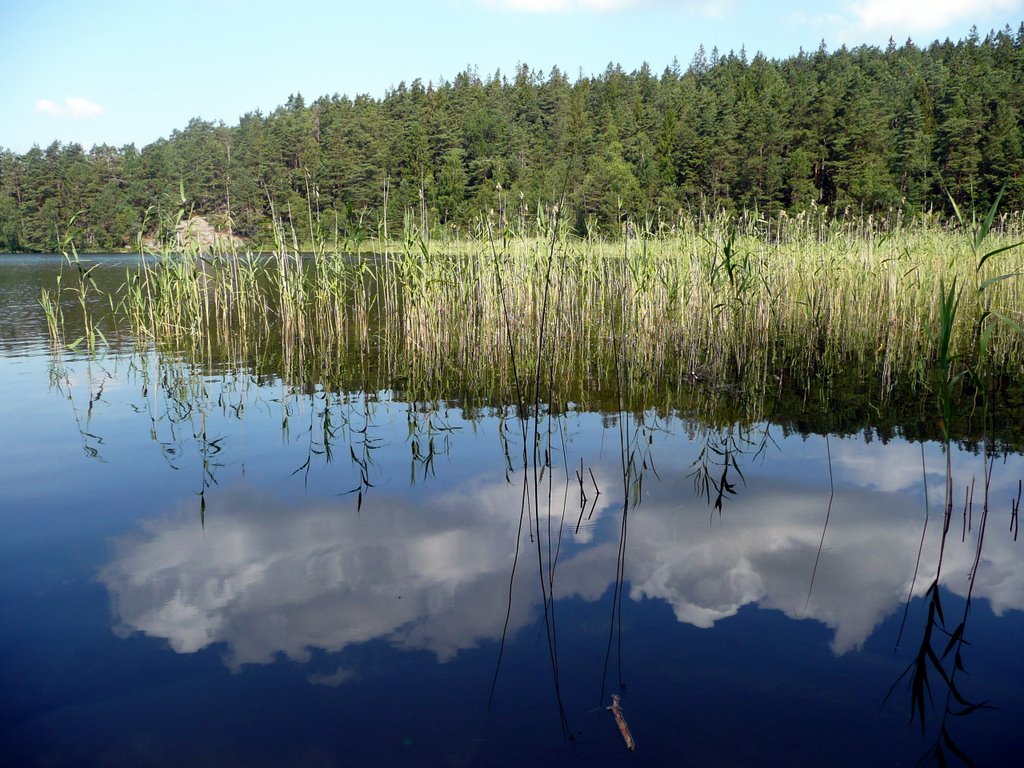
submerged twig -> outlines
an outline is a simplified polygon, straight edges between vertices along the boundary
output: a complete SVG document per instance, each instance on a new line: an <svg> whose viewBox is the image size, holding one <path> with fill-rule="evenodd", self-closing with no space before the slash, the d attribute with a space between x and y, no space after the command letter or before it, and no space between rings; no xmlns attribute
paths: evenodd
<svg viewBox="0 0 1024 768"><path fill-rule="evenodd" d="M611 705L608 707L611 711L628 750L635 751L636 745L629 728L625 720L620 703L620 696L614 693L611 697Z"/></svg>

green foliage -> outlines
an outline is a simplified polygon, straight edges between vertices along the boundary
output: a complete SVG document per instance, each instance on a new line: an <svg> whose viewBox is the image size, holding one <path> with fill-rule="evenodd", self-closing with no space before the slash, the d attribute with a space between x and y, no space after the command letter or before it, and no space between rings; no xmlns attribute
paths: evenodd
<svg viewBox="0 0 1024 768"><path fill-rule="evenodd" d="M499 72L486 78L469 68L450 81L401 83L381 97L325 95L310 103L297 93L269 114L248 113L232 126L195 119L169 136L143 148L52 144L20 155L0 150L0 248L7 250L57 250L63 224L79 211L79 247L86 250L132 248L143 211L154 208L153 222L166 219L182 207L178 190L186 190L185 213L225 217L235 233L259 245L272 231L273 212L348 211L384 232L399 233L408 219L422 232L479 230L480 216L496 210L528 236L537 211L549 210L563 195L576 210L562 212L579 231L619 232L624 219L653 228L677 226L681 213L718 210L798 213L826 206L832 216L941 210L956 216L956 206L989 207L1003 188L1002 209L1024 210L1024 48L1008 28L980 39L975 33L958 43L825 49L780 60L700 49L684 72L676 64L657 76L645 65L631 73L611 64L603 73L571 82L557 67L545 76L521 64L510 80Z"/></svg>

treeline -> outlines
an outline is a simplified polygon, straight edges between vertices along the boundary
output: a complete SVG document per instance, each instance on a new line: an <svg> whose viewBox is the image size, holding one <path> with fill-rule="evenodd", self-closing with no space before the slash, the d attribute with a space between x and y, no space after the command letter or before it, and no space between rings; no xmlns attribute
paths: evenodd
<svg viewBox="0 0 1024 768"><path fill-rule="evenodd" d="M975 30L962 41L819 50L779 60L699 49L685 71L676 63L657 76L646 66L630 74L611 64L601 75L573 80L556 68L546 75L521 65L511 77L462 72L452 82L399 84L382 98L330 96L308 103L298 94L270 114L248 113L234 126L198 120L143 148L54 144L22 154L0 151L0 250L53 250L72 225L78 248L111 249L130 247L138 234L181 209L229 223L238 236L267 240L273 216L308 228L310 210L326 225L400 234L403 226L468 228L492 210L509 225L528 228L536 213L563 198L576 229L617 231L628 218L638 227L668 225L687 212L721 208L774 213L826 207L836 215L948 207L947 191L960 201L986 206L1006 183L1005 209L1024 209L1024 26L1014 34L1009 27L981 38Z"/></svg>

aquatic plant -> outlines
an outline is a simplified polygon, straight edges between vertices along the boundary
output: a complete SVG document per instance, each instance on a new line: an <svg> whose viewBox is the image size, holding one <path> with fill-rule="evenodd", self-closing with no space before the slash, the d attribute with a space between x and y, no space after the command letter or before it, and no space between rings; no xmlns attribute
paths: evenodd
<svg viewBox="0 0 1024 768"><path fill-rule="evenodd" d="M1002 190L982 219L972 214L969 224L953 197L949 197L958 221L966 234L977 283L974 291L966 292L956 273L949 282L939 278L937 331L936 393L946 465L944 509L936 572L924 595L927 611L919 647L912 660L884 697L888 700L899 683L906 678L910 697L910 721L917 720L924 736L932 702L933 679L946 690L939 707L934 707L939 720L937 733L925 756L944 766L951 756L969 767L975 764L955 740L950 719L993 708L987 701L971 701L962 690L959 676L966 673L964 650L973 591L981 562L989 511L993 447L989 438L984 440L983 500L976 536L975 551L963 613L955 627L945 617L941 603L942 565L954 509L954 481L951 458L952 425L956 406L955 389L967 380L973 385L976 404L980 405L984 430L992 413L987 398L996 368L986 365L992 335L999 330L1007 330L1011 338L1024 335L1024 328L1005 310L994 310L989 289L1019 276L1019 270L992 276L981 275L989 260L1018 248L1023 242L1003 243L988 251L986 246L1002 195ZM978 303L973 316L972 344L954 351L953 344L960 322L962 302L970 296ZM974 482L972 478L964 503L964 539L973 521ZM925 531L928 523L927 502L927 480L925 476ZM1016 513L1016 505L1011 513L1011 527Z"/></svg>
<svg viewBox="0 0 1024 768"><path fill-rule="evenodd" d="M1012 380L1024 375L1024 335L1015 331L1024 303L1019 281L1006 278L1021 270L1019 253L1011 250L1016 225L993 219L986 231L994 250L976 262L963 258L956 231L927 217L883 231L868 218L856 225L812 216L761 218L709 214L680 222L676 229L640 233L624 241L574 237L554 214L543 220L547 238L522 238L507 229L489 238L490 218L481 220L480 236L427 239L411 224L399 249L387 251L380 242L333 233L312 215L313 252L304 252L294 227L278 225L273 253L239 252L235 244L221 243L210 249L141 243L139 265L129 271L117 296L107 297L109 321L141 342L211 363L266 356L280 357L288 380L361 382L367 389L396 386L414 400L457 396L533 408L545 401L585 404L612 397L618 377L614 337L630 347L629 377L638 402L671 401L680 390L731 391L739 403L757 403L785 386L828 400L832 380L844 376L865 380L869 399L884 400L895 387L927 387L938 359ZM62 337L64 304L53 293L45 311L55 344ZM550 399L538 397L541 377L552 390ZM952 302L934 302L940 291Z"/></svg>

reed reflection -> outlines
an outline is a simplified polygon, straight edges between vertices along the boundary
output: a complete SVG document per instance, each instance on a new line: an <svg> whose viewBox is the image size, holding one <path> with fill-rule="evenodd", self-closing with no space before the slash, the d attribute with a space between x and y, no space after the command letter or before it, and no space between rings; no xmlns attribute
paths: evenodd
<svg viewBox="0 0 1024 768"><path fill-rule="evenodd" d="M86 445L103 446L105 418L120 406L144 424L169 469L183 471L189 491L170 514L150 518L135 535L117 541L115 558L100 576L114 600L118 634L160 637L181 654L218 646L229 668L268 663L282 655L303 664L316 648L333 654L373 641L430 653L445 663L467 648L499 644L529 627L550 627L548 660L558 681L558 607L565 598L610 602L607 637L592 650L604 661L591 672L604 688L614 667L620 692L630 669L623 669L623 618L646 598L666 602L680 622L709 629L751 604L830 627L832 652L842 655L862 647L881 622L915 598L936 599L927 577L942 572L942 589L974 602L987 599L995 613L1024 609L1024 571L1013 535L988 535L981 557L982 518L951 535L948 510L942 525L927 524L924 488L934 499L946 496L951 475L956 495L984 476L988 498L1018 498L1021 459L1010 455L993 471L992 460L947 446L795 434L784 424L729 422L723 426L656 412L586 413L567 409L554 398L522 408L465 407L438 401L405 402L393 390L374 393L295 387L241 370L201 376L190 363L143 357L108 371L101 361L72 362L53 370L59 393L72 396L72 412ZM311 684L341 686L369 672L347 662L334 672L309 674ZM528 553L533 566L516 568L517 554ZM959 624L951 619L939 629L955 636ZM266 448L279 435L280 450Z"/></svg>

